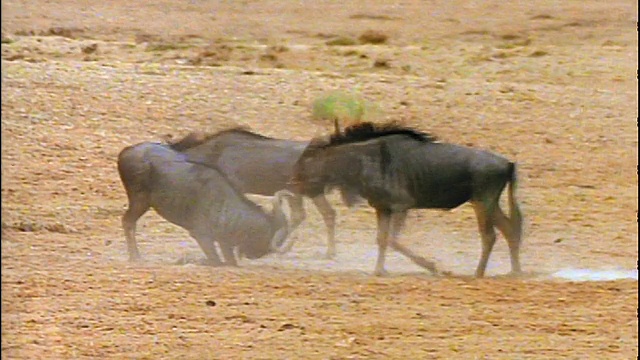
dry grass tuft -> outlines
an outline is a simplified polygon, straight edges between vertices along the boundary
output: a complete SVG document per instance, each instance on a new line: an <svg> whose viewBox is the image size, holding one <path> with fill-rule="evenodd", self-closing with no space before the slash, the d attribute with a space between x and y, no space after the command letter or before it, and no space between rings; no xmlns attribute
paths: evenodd
<svg viewBox="0 0 640 360"><path fill-rule="evenodd" d="M388 35L385 34L379 31L373 30L368 30L361 34L359 38L360 43L365 44L382 44L386 43L388 39Z"/></svg>
<svg viewBox="0 0 640 360"><path fill-rule="evenodd" d="M340 36L340 37L330 40L326 42L326 45L331 46L352 46L357 44L357 42L353 39L349 37Z"/></svg>

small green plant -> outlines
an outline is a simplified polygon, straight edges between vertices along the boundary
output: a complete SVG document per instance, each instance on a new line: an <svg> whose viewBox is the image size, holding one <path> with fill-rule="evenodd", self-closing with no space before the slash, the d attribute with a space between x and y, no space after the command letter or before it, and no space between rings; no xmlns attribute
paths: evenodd
<svg viewBox="0 0 640 360"><path fill-rule="evenodd" d="M372 120L372 118L379 114L380 110L376 105L367 101L360 95L353 93L339 91L335 91L326 94L318 98L313 102L312 115L315 120L337 120L344 125L356 122Z"/></svg>

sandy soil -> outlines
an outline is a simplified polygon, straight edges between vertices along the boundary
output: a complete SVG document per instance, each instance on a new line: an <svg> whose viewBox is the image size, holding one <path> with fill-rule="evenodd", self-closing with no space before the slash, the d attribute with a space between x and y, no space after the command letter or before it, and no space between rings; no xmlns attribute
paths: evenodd
<svg viewBox="0 0 640 360"><path fill-rule="evenodd" d="M336 359L378 358L465 359L630 359L638 355L637 280L570 282L550 277L555 271L572 268L634 270L638 262L637 187L637 1L532 2L466 1L393 2L273 1L131 1L15 0L2 2L2 358L278 359L285 358ZM266 135L304 140L329 131L331 125L311 120L311 101L329 90L355 90L381 108L380 120L397 120L437 134L444 140L489 149L518 161L521 180L518 195L526 215L526 234L522 260L528 276L516 279L502 276L509 270L506 243L499 239L485 280L471 279L481 249L472 210L467 205L450 212L412 211L401 242L430 257L453 276L432 277L397 254L389 254L389 278L371 277L376 252L374 213L366 207L346 209L332 196L338 215L338 258L324 260L325 232L320 216L308 202L308 219L292 236L297 241L291 253L242 263L239 269L172 264L179 258L204 256L186 233L150 212L139 223L139 243L145 262L128 264L120 220L127 201L115 168L117 152L129 144L242 124ZM368 44L359 38L370 29L388 37L384 44Z"/></svg>

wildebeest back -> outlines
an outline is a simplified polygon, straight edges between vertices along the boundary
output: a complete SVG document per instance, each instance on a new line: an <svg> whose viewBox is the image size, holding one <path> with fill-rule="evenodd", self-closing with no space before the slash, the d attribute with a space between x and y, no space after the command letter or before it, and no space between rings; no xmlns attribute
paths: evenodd
<svg viewBox="0 0 640 360"><path fill-rule="evenodd" d="M415 201L414 208L430 208L453 209L470 200L473 196L474 186L485 184L490 185L496 183L493 179L504 176L504 165L508 160L491 153L485 151L447 143L421 142L402 136L391 136L380 141L381 153L381 168L384 168L385 184L391 184L394 191L408 191L409 197ZM478 166L482 166L484 171L476 171ZM481 174L481 178L476 174Z"/></svg>

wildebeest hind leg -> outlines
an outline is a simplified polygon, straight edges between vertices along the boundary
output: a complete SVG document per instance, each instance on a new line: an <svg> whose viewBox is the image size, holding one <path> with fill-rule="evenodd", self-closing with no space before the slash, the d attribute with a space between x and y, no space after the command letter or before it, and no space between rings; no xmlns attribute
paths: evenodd
<svg viewBox="0 0 640 360"><path fill-rule="evenodd" d="M144 194L137 194L135 195L130 195L128 208L122 218L122 223L127 243L127 247L130 261L136 261L140 259L140 254L137 245L136 238L136 224L138 219L147 212L150 207L148 197Z"/></svg>
<svg viewBox="0 0 640 360"><path fill-rule="evenodd" d="M333 258L336 256L335 231L335 221L336 213L329 203L324 195L320 195L312 199L315 205L318 209L322 216L326 226L327 230L327 252L326 254L327 258Z"/></svg>
<svg viewBox="0 0 640 360"><path fill-rule="evenodd" d="M382 276L387 275L387 271L384 268L385 257L389 232L391 213L387 211L377 209L376 213L377 217L377 223L378 227L377 232L378 256L375 267L374 275L378 276Z"/></svg>
<svg viewBox="0 0 640 360"><path fill-rule="evenodd" d="M474 202L473 206L477 219L482 242L482 252L480 261L476 270L475 276L479 278L484 276L490 255L496 240L496 234L493 226L492 217L490 216L486 206L480 202Z"/></svg>
<svg viewBox="0 0 640 360"><path fill-rule="evenodd" d="M511 223L502 210L498 206L493 215L493 220L496 226L504 236L508 244L510 252L511 267L512 273L517 274L522 273L519 256L521 240L519 235L515 232Z"/></svg>
<svg viewBox="0 0 640 360"><path fill-rule="evenodd" d="M205 236L195 236L191 234L193 238L197 241L200 247L203 251L207 257L209 264L213 266L218 266L222 265L221 259L218 254L213 240Z"/></svg>
<svg viewBox="0 0 640 360"><path fill-rule="evenodd" d="M222 243L220 247L225 260L225 264L227 265L234 266L238 266L235 255L233 249L233 247L227 244L222 245Z"/></svg>
<svg viewBox="0 0 640 360"><path fill-rule="evenodd" d="M398 240L399 235L405 224L407 213L405 212L400 212L396 213L393 213L391 218L390 233L390 244L393 249L401 253L409 258L418 265L430 271L431 273L436 274L437 270L434 262L426 259L423 257L416 254L408 248L400 244Z"/></svg>

